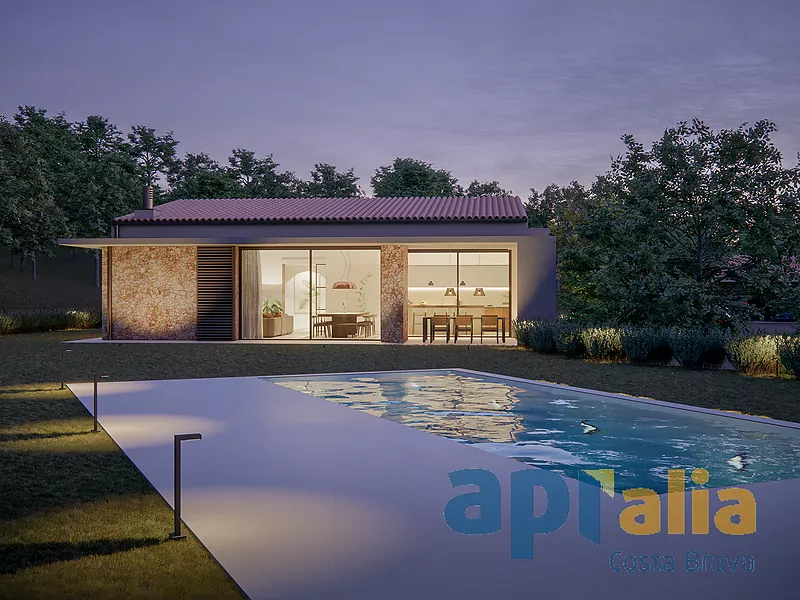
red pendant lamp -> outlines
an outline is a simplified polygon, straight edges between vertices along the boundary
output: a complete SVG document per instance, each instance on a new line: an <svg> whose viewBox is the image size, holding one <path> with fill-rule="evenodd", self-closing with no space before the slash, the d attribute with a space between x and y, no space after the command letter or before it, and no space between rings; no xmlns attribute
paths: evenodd
<svg viewBox="0 0 800 600"><path fill-rule="evenodd" d="M332 289L337 290L349 290L358 289L355 283L349 280L349 273L350 267L349 260L349 254L346 255L346 251L341 251L344 262L344 268L341 280L334 282Z"/></svg>

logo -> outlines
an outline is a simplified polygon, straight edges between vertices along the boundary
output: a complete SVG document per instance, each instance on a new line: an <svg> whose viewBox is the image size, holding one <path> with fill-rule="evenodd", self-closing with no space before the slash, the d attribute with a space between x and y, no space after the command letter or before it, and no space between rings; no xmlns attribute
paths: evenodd
<svg viewBox="0 0 800 600"><path fill-rule="evenodd" d="M536 535L551 533L563 526L570 512L572 499L564 478L556 473L542 469L528 469L511 473L511 558L530 559L534 558L534 540ZM496 476L489 471L481 469L465 469L449 473L452 487L477 486L477 491L465 492L450 499L443 510L446 524L456 532L471 535L495 533L501 530L501 486ZM686 535L687 498L690 498L690 535L707 535L712 523L709 505L710 490L701 488L685 492L686 475L684 469L669 469L668 474L668 489L666 504L666 532L672 535ZM614 471L610 469L580 471L577 497L578 527L580 535L596 544L600 544L601 534L600 508L601 492L614 497ZM662 532L662 499L656 491L648 488L635 488L622 491L622 495L627 505L619 514L619 527L629 535L646 536ZM732 487L713 490L722 505L713 516L713 526L725 535L749 535L756 531L756 503L754 495L747 489ZM692 470L691 480L698 485L705 485L709 479L708 471L700 468ZM534 503L543 493L546 499L546 510L538 516L533 512ZM478 508L479 516L469 517L466 513L473 507Z"/></svg>

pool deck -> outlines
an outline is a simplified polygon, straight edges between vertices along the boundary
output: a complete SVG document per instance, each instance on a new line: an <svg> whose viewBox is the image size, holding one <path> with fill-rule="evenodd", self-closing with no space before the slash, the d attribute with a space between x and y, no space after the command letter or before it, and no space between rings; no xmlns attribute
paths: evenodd
<svg viewBox="0 0 800 600"><path fill-rule="evenodd" d="M511 559L509 475L530 466L252 377L235 378L99 383L99 422L170 505L173 500L173 434L201 432L204 440L183 444L183 519L250 598L334 599L493 598L502 596L560 598L644 597L651 598L796 598L796 555L800 521L795 499L800 498L800 479L748 485L758 501L757 533L746 536L723 536L713 527L713 512L718 505L712 491L712 523L710 535L666 535L666 516L661 534L633 537L618 528L619 513L626 505L622 497L601 495L602 542L598 546L578 535L577 481L566 479L573 503L566 524L555 532L536 536L534 560ZM489 469L499 478L503 492L502 531L493 534L468 536L448 529L442 513L449 499L472 488L452 489L448 473L465 468ZM755 557L755 572L686 571L685 553ZM615 572L608 563L614 552L619 558L657 554L675 556L674 572ZM92 383L68 385L91 412ZM662 496L662 513L666 514L666 496ZM165 535L173 523L164 522Z"/></svg>

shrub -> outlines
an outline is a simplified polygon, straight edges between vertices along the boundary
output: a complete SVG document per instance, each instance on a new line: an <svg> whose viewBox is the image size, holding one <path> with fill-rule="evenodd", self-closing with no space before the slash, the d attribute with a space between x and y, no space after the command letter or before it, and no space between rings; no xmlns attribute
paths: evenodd
<svg viewBox="0 0 800 600"><path fill-rule="evenodd" d="M725 346L730 336L721 328L700 328L673 329L668 332L669 344L673 355L681 366L688 368L719 368L723 363L725 356Z"/></svg>
<svg viewBox="0 0 800 600"><path fill-rule="evenodd" d="M526 347L530 348L530 337L531 321L523 320L515 320L512 321L512 329L514 333L514 336L520 346Z"/></svg>
<svg viewBox="0 0 800 600"><path fill-rule="evenodd" d="M633 362L642 364L646 363L668 365L672 360L672 352L666 330L662 328L648 327L625 327L620 334L621 346L627 358Z"/></svg>
<svg viewBox="0 0 800 600"><path fill-rule="evenodd" d="M776 338L777 354L784 369L791 373L793 372L795 378L800 379L800 336L796 335L781 335Z"/></svg>
<svg viewBox="0 0 800 600"><path fill-rule="evenodd" d="M555 322L544 320L537 320L532 323L530 331L530 346L533 351L540 353L552 353L556 352L556 347L554 339L554 330Z"/></svg>
<svg viewBox="0 0 800 600"><path fill-rule="evenodd" d="M553 338L556 349L560 353L569 356L578 356L582 355L585 349L582 336L583 326L574 323L564 322L557 322L553 327Z"/></svg>
<svg viewBox="0 0 800 600"><path fill-rule="evenodd" d="M553 336L553 330L554 322L540 319L516 321L512 324L514 329L515 337L520 345L540 353L551 353L556 351Z"/></svg>
<svg viewBox="0 0 800 600"><path fill-rule="evenodd" d="M582 330L581 337L587 355L592 359L599 360L618 361L624 359L625 355L622 348L620 330L616 328L608 327L593 327Z"/></svg>
<svg viewBox="0 0 800 600"><path fill-rule="evenodd" d="M768 374L775 374L779 362L776 336L768 335L756 335L756 336L732 338L726 345L726 353L730 361L739 372L749 375Z"/></svg>
<svg viewBox="0 0 800 600"><path fill-rule="evenodd" d="M75 310L53 309L45 310L25 310L9 311L0 313L0 334L6 334L45 331L73 329L86 329L99 327L101 322L101 313L95 309Z"/></svg>

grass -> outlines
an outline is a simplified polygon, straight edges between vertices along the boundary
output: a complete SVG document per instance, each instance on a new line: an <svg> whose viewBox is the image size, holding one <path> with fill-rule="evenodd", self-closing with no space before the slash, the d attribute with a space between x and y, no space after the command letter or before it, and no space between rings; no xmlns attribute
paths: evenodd
<svg viewBox="0 0 800 600"><path fill-rule="evenodd" d="M0 465L0 598L70 597L240 598L238 588L193 536L181 542L167 541L172 514L164 501L105 433L91 434L92 417L68 390L59 390L59 342L99 336L98 330L10 335L0 341ZM467 346L289 345L223 344L75 344L67 358L67 381L88 381L93 370L108 372L117 380L232 376L424 368L465 368L800 422L800 383L787 378L775 379L744 376L732 371L695 371L666 367L581 361L557 355L542 355L514 347Z"/></svg>

